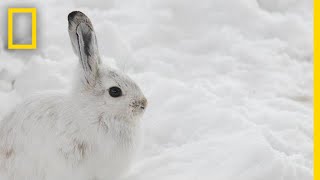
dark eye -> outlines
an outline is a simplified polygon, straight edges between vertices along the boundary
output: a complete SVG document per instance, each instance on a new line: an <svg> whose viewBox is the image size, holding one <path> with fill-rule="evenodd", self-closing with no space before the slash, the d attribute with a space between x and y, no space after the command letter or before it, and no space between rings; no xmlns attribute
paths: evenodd
<svg viewBox="0 0 320 180"><path fill-rule="evenodd" d="M122 92L120 88L118 87L112 87L110 88L109 89L109 93L111 97L120 97L122 94Z"/></svg>

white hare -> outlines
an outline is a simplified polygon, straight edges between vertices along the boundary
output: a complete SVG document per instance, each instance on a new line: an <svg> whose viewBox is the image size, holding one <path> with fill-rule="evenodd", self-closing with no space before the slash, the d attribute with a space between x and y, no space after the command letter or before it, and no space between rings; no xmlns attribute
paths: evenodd
<svg viewBox="0 0 320 180"><path fill-rule="evenodd" d="M79 58L78 78L74 84L73 90L68 93L46 93L35 95L31 97L18 106L13 112L0 122L0 177L10 180L78 180L109 179L113 180L121 175L128 167L139 144L139 121L147 105L147 101L140 89L129 77L106 66L101 62L94 30L89 18L81 12L75 11L68 15L70 39L75 53Z"/></svg>

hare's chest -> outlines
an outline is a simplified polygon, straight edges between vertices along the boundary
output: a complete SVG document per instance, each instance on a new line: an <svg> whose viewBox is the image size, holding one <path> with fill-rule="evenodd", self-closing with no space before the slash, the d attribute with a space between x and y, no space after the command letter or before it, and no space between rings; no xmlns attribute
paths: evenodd
<svg viewBox="0 0 320 180"><path fill-rule="evenodd" d="M129 166L136 153L139 148L140 144L140 138L141 136L137 127L129 127L125 125L119 124L113 124L109 123L111 124L106 124L107 126L104 132L97 132L95 137L91 144L91 149L89 149L88 154L82 166L86 168L85 172L86 171L90 174L94 174L98 177L102 177L106 175L111 176L116 176L123 173Z"/></svg>

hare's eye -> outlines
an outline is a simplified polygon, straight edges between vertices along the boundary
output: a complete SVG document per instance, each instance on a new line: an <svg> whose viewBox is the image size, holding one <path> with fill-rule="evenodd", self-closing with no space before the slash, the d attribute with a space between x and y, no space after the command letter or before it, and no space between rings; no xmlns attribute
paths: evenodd
<svg viewBox="0 0 320 180"><path fill-rule="evenodd" d="M109 93L111 97L120 97L122 94L122 92L120 88L118 87L112 87L110 88L109 89Z"/></svg>

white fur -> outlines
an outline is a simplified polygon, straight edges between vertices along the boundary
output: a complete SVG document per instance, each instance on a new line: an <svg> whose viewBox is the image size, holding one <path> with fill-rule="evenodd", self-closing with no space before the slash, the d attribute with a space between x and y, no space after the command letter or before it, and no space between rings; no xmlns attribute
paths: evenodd
<svg viewBox="0 0 320 180"><path fill-rule="evenodd" d="M0 125L0 177L4 176L10 180L65 180L75 179L79 180L108 179L113 180L123 174L130 164L139 145L140 133L140 127L139 122L144 110L140 106L146 106L146 100L138 86L127 76L109 68L100 62L96 40L85 42L95 56L88 56L84 58L76 51L81 63L72 92L57 92L37 94L27 99L2 121ZM95 38L95 32L84 24L74 31L70 31L70 21L75 22L69 19L69 29L71 41L77 41L72 34L83 30L84 40L89 33ZM113 86L121 87L124 95L116 98L109 96L108 89ZM89 71L85 69L83 63L89 63L97 65ZM75 12L80 18L87 18L82 12ZM72 47L77 48L74 43ZM88 81L83 80L90 77Z"/></svg>

